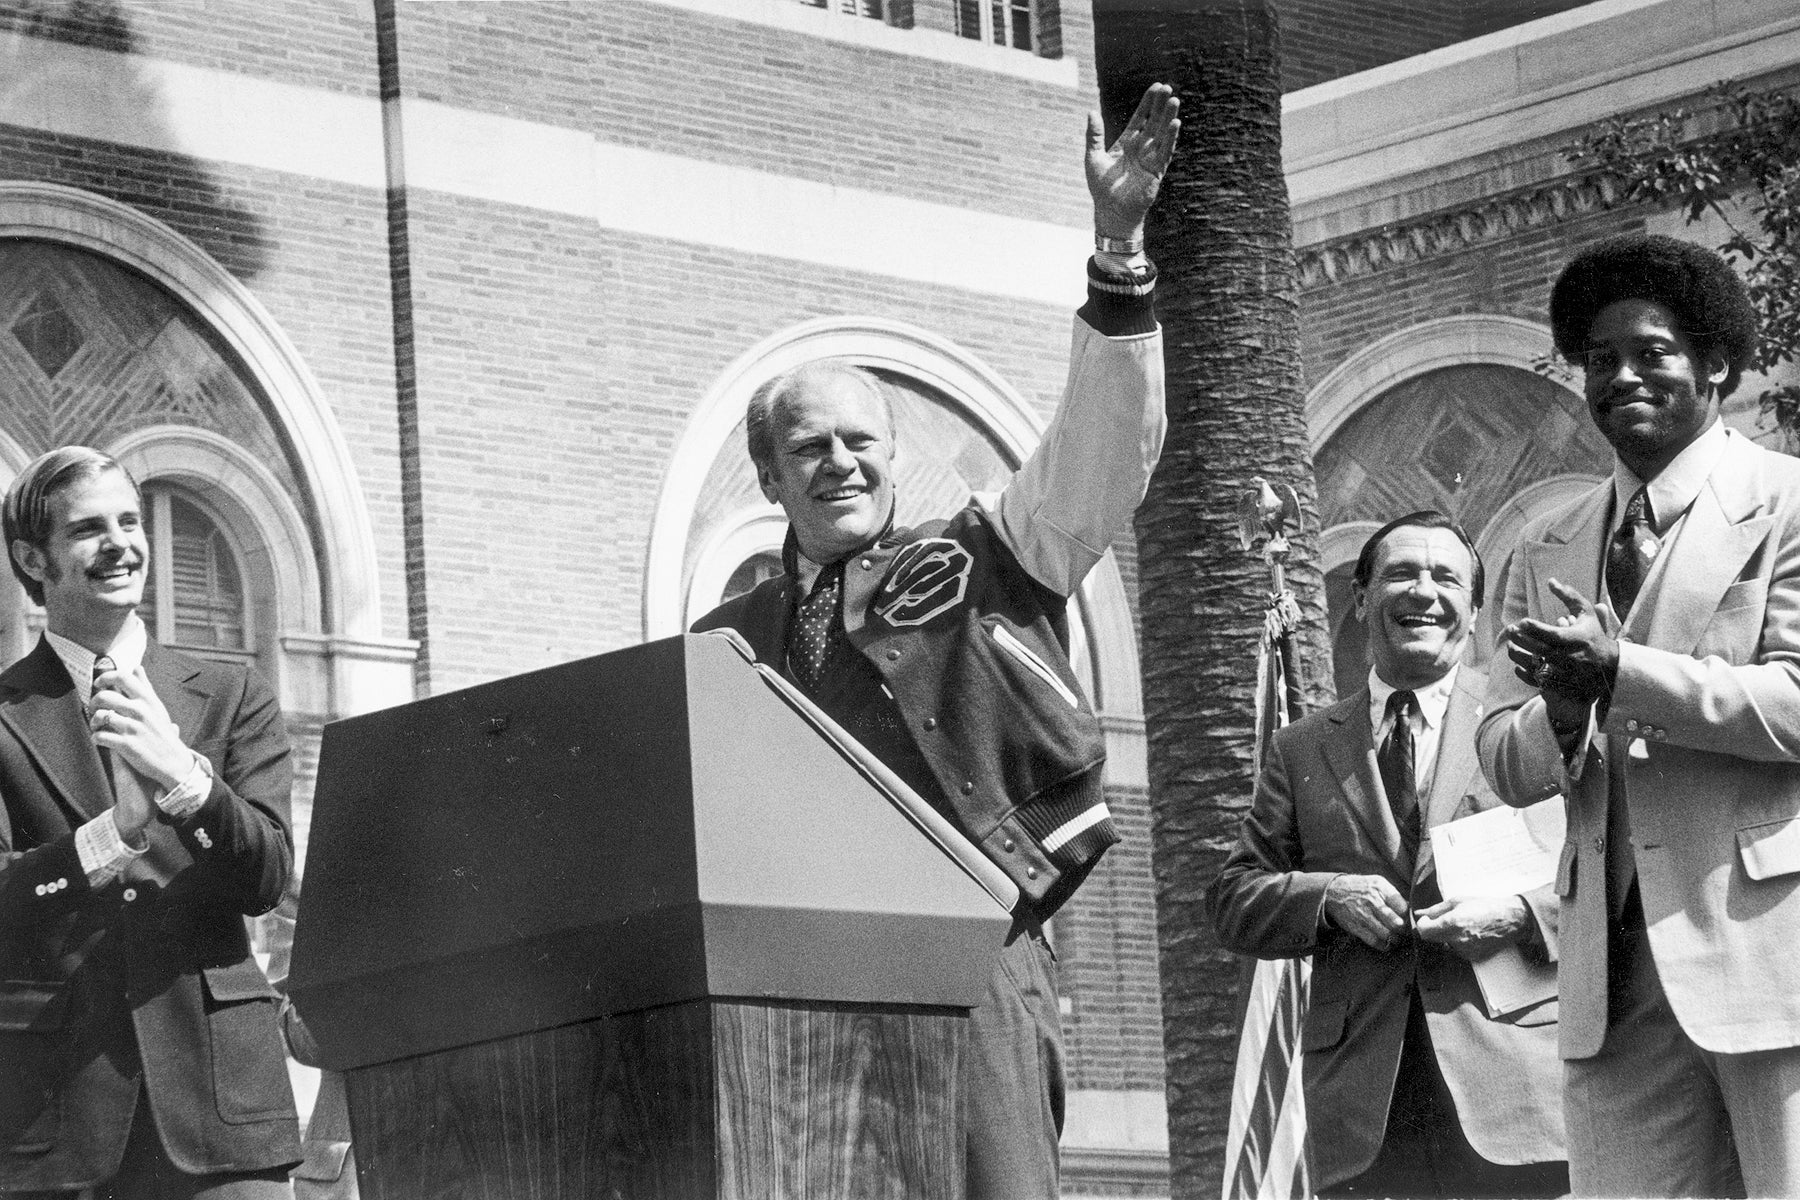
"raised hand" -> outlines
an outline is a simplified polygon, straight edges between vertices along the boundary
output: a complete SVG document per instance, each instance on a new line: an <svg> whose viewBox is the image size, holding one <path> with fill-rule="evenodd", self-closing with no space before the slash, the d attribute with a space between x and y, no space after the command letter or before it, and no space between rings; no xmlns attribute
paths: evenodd
<svg viewBox="0 0 1800 1200"><path fill-rule="evenodd" d="M1167 84L1152 84L1141 100L1128 124L1110 148L1104 144L1104 129L1099 113L1089 112L1087 124L1086 177L1095 208L1095 232L1114 239L1140 240L1146 214L1156 198L1180 131L1179 102Z"/></svg>

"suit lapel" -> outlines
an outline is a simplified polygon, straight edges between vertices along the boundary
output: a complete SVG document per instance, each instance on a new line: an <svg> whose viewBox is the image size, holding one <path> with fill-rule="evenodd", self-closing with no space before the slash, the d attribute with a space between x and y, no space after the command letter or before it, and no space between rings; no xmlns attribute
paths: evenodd
<svg viewBox="0 0 1800 1200"><path fill-rule="evenodd" d="M174 722L183 734L183 741L191 744L199 735L207 694L196 690L192 682L200 671L163 651L153 639L147 644L143 662L145 675Z"/></svg>
<svg viewBox="0 0 1800 1200"><path fill-rule="evenodd" d="M1624 630L1634 640L1679 654L1694 649L1727 588L1737 580L1744 565L1766 537L1774 517L1762 512L1760 460L1752 447L1733 436L1708 481L1695 500L1678 533L1649 581Z"/></svg>
<svg viewBox="0 0 1800 1200"><path fill-rule="evenodd" d="M1320 748L1353 816L1392 867L1397 880L1406 880L1409 874L1402 859L1400 834L1379 780L1368 708L1370 696L1366 687L1326 712L1330 727Z"/></svg>
<svg viewBox="0 0 1800 1200"><path fill-rule="evenodd" d="M1454 819L1478 766L1475 744L1475 729L1481 717L1485 677L1465 666L1459 669L1440 732L1432 785L1422 813L1424 831L1414 880L1422 880L1433 868L1429 829Z"/></svg>
<svg viewBox="0 0 1800 1200"><path fill-rule="evenodd" d="M41 638L35 650L0 676L0 688L11 694L0 698L0 720L12 730L44 774L60 801L84 822L108 810L113 804L112 792L72 682L47 640Z"/></svg>
<svg viewBox="0 0 1800 1200"><path fill-rule="evenodd" d="M1604 601L1601 578L1612 486L1610 479L1597 486L1573 505L1562 518L1544 531L1541 540L1525 543L1521 548L1522 560L1529 573L1527 580L1533 599L1531 614L1537 618L1551 620L1568 611L1549 589L1548 581L1553 578L1578 590L1596 603Z"/></svg>

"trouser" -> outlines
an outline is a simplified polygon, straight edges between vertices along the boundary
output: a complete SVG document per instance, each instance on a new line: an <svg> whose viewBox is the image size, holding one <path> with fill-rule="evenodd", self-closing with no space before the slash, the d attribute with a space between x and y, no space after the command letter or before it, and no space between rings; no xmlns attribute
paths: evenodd
<svg viewBox="0 0 1800 1200"><path fill-rule="evenodd" d="M1611 939L1608 1028L1597 1056L1565 1062L1565 1109L1574 1193L1579 1196L1677 1197L1786 1196L1800 1195L1800 1047L1731 1055L1699 1048L1682 1030L1664 993L1645 931L1640 928Z"/></svg>
<svg viewBox="0 0 1800 1200"><path fill-rule="evenodd" d="M1411 994L1406 1032L1382 1144L1370 1166L1361 1174L1319 1190L1322 1197L1482 1198L1491 1197L1531 1198L1563 1196L1568 1191L1569 1165L1560 1161L1512 1165L1492 1163L1480 1156L1466 1138L1452 1096L1437 1063L1422 1002L1415 989ZM1329 1114L1317 1114L1316 1120L1329 1121Z"/></svg>
<svg viewBox="0 0 1800 1200"><path fill-rule="evenodd" d="M1059 1193L1058 1145L1064 1117L1065 1079L1054 955L1039 928L1017 924L1001 952L982 1005L971 1012L971 1024L961 1072L962 1122L966 1139L967 1200L1053 1200Z"/></svg>

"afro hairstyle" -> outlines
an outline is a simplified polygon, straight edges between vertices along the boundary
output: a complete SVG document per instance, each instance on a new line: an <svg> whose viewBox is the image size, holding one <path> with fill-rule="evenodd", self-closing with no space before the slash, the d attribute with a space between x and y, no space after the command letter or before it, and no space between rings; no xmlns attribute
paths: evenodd
<svg viewBox="0 0 1800 1200"><path fill-rule="evenodd" d="M1664 305L1675 315L1677 327L1701 362L1724 362L1728 371L1717 392L1722 398L1735 390L1756 343L1758 317L1741 278L1718 253L1695 244L1660 235L1629 234L1609 238L1584 249L1569 262L1552 288L1549 307L1553 339L1558 352L1573 363L1582 361L1590 327L1601 311L1621 299L1644 299Z"/></svg>

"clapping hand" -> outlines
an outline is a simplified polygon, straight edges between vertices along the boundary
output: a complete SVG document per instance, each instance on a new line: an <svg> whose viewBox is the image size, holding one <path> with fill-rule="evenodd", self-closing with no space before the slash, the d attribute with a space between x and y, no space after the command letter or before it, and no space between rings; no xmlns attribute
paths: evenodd
<svg viewBox="0 0 1800 1200"><path fill-rule="evenodd" d="M173 789L194 769L195 753L181 742L179 729L146 677L139 671L129 673L115 670L97 676L89 714L95 742L112 752L162 792Z"/></svg>
<svg viewBox="0 0 1800 1200"><path fill-rule="evenodd" d="M1167 85L1157 83L1145 92L1127 126L1110 148L1105 145L1103 125L1099 113L1089 112L1087 126L1086 177L1094 203L1096 233L1111 238L1133 241L1142 239L1145 216L1156 198L1179 136L1179 101Z"/></svg>
<svg viewBox="0 0 1800 1200"><path fill-rule="evenodd" d="M1551 722L1564 726L1582 720L1589 705L1610 696L1619 663L1618 621L1608 605L1594 605L1582 593L1552 578L1547 585L1568 611L1553 623L1527 618L1512 623L1500 635L1519 678L1539 689L1550 709Z"/></svg>

